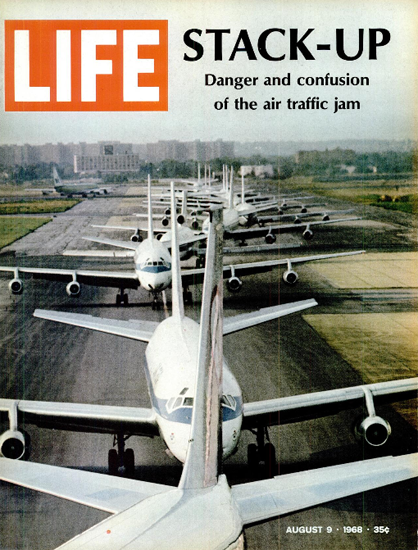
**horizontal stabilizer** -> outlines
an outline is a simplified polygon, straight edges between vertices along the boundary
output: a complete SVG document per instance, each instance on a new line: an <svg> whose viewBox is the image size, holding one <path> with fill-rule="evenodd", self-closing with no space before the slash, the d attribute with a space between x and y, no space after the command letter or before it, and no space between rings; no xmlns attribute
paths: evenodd
<svg viewBox="0 0 418 550"><path fill-rule="evenodd" d="M0 479L24 487L42 492L81 504L110 513L116 513L121 512L143 500L154 495L174 489L174 487L103 474L36 463L0 458Z"/></svg>
<svg viewBox="0 0 418 550"><path fill-rule="evenodd" d="M131 320L127 321L101 318L89 315L36 309L33 315L39 318L58 322L120 336L140 341L149 342L155 330L159 323L148 321Z"/></svg>
<svg viewBox="0 0 418 550"><path fill-rule="evenodd" d="M243 329L263 323L284 316L301 311L308 308L318 305L315 299L309 299L297 302L264 308L257 311L224 318L223 327L223 333L224 335L239 331Z"/></svg>
<svg viewBox="0 0 418 550"><path fill-rule="evenodd" d="M233 486L231 490L239 509L244 525L262 521L334 500L402 481L418 476L418 453L396 457L386 457L311 470L280 476L265 480Z"/></svg>

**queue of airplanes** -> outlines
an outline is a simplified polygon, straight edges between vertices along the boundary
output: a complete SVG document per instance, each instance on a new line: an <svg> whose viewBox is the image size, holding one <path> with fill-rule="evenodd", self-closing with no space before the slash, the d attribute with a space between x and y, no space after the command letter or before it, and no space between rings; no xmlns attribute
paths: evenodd
<svg viewBox="0 0 418 550"><path fill-rule="evenodd" d="M254 312L223 318L223 266L222 253L224 232L221 208L212 208L209 214L208 235L200 324L185 315L180 264L180 247L176 219L172 217L171 261L172 265L172 315L159 323L149 321L106 319L89 315L43 310L35 310L35 317L147 343L144 364L151 404L148 408L0 399L0 413L8 419L9 427L0 437L0 479L111 513L109 517L59 547L65 549L113 550L178 549L234 550L244 548L244 528L279 516L418 476L418 453L394 457L390 456L310 470L231 486L222 471L222 461L237 449L242 429L255 432L257 442L247 446L249 464L275 462L275 449L265 436L267 428L272 425L318 418L363 405L365 415L356 428L356 435L371 446L382 446L392 432L389 423L376 413L376 405L415 397L418 389L418 378L391 381L248 403L244 403L239 383L232 373L223 354L223 336L315 306L314 299L259 309ZM123 469L132 474L134 470L133 449L125 449L125 441L132 436L161 436L170 452L184 464L178 487L24 461L27 437L22 428L32 424L46 428L116 434L115 445L109 452L109 469L113 474ZM171 187L171 211L176 212L174 186Z"/></svg>
<svg viewBox="0 0 418 550"><path fill-rule="evenodd" d="M133 258L133 270L113 271L107 270L67 269L21 266L0 266L0 272L11 274L12 278L9 283L9 289L12 295L21 295L24 290L24 276L30 275L35 279L62 281L66 283L65 291L69 297L79 297L83 285L88 285L108 287L119 289L116 298L116 305L127 305L129 300L127 289L137 289L141 287L153 295L153 308L158 307L158 296L172 284L171 238L172 232L162 229L154 230L151 185L150 177L148 177L148 228L125 226L94 226L104 229L126 229L134 232L130 241L122 241L100 237L84 237L86 240L120 249L116 252L111 250L66 250L63 255L82 257ZM303 256L224 265L223 273L229 292L239 292L243 284L242 278L248 275L267 272L284 266L283 281L290 285L294 284L300 279L294 265L321 260L361 254L364 250L349 252ZM183 194L182 212L174 217L179 235L181 258L187 259L196 254L199 262L203 263L201 257L205 255L205 248L195 245L206 241L208 227L206 218L201 231L192 230L184 224L187 214L187 195ZM239 218L242 213L233 208L223 208L224 226L224 237L237 234L241 235L242 231L256 232L261 229L266 232L266 241L270 246L276 239L272 227L227 230L239 224ZM198 267L194 269L185 269L180 273L186 300L190 303L192 296L189 287L203 282L204 268ZM233 188L232 179L229 191L229 203L232 204ZM147 239L142 239L141 231L147 231ZM354 218L346 218L338 221L346 221ZM292 229L301 226L291 225ZM245 196L243 185L242 197ZM312 222L312 225L322 222ZM305 233L310 230L307 226Z"/></svg>

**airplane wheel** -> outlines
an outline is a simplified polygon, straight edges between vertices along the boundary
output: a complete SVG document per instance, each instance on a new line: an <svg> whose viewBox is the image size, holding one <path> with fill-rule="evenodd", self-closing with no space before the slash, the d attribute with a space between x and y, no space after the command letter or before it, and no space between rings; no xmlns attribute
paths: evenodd
<svg viewBox="0 0 418 550"><path fill-rule="evenodd" d="M257 446L256 444L249 444L247 450L247 457L248 465L249 469L253 470L253 469L257 468L259 461L258 451Z"/></svg>
<svg viewBox="0 0 418 550"><path fill-rule="evenodd" d="M274 476L276 473L276 454L274 445L270 443L266 443L264 447L264 459L266 470L267 471L269 475Z"/></svg>
<svg viewBox="0 0 418 550"><path fill-rule="evenodd" d="M124 456L124 460L125 472L127 477L134 477L135 467L135 462L134 453L133 449L129 448L125 450Z"/></svg>
<svg viewBox="0 0 418 550"><path fill-rule="evenodd" d="M118 475L119 459L118 454L116 450L117 449L110 449L108 453L108 466L109 474L112 475Z"/></svg>
<svg viewBox="0 0 418 550"><path fill-rule="evenodd" d="M116 297L116 306L118 306L118 308L121 304L121 300L122 298L120 294L119 293Z"/></svg>
<svg viewBox="0 0 418 550"><path fill-rule="evenodd" d="M128 294L126 293L124 293L122 299L125 306L127 306L129 302Z"/></svg>

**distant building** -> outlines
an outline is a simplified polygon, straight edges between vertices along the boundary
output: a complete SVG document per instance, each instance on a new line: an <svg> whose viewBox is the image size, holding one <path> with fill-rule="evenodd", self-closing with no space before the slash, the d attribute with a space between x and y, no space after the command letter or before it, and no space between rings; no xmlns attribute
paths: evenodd
<svg viewBox="0 0 418 550"><path fill-rule="evenodd" d="M274 173L272 164L266 165L249 165L241 166L240 171L240 175L253 175L260 178L269 177L273 177Z"/></svg>

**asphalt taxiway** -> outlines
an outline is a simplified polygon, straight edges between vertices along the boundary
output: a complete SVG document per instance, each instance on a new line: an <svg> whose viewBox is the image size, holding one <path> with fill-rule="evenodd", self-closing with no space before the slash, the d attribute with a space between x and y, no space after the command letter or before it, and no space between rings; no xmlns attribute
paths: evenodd
<svg viewBox="0 0 418 550"><path fill-rule="evenodd" d="M0 279L0 340L1 360L0 393L1 397L148 407L149 401L143 367L145 344L33 318L32 313L37 308L77 312L112 318L162 320L167 313L164 308L152 312L149 295L141 290L131 293L129 307L115 308L115 290L84 287L78 300L65 295L64 283L28 281L23 296L9 297L6 279ZM247 549L328 550L339 548L346 550L394 548L404 550L415 548L417 527L417 484L413 480L333 502L246 529ZM299 314L224 337L224 355L241 386L245 402L361 384L362 375ZM255 440L251 433L242 433L238 452L225 463L224 470L231 484L279 473L287 473L357 460L378 454L400 454L417 450L417 431L390 406L378 410L393 425L389 447L372 454L354 439L351 426L361 411L352 411L321 419L270 429L270 439L276 446L279 468L277 472L249 471L246 462L247 445ZM386 313L416 311L416 289L378 289L379 299L368 290L339 288L314 268L305 266L300 269L300 280L295 287L285 288L277 272L246 278L241 293L234 295L225 290L224 312L227 316L275 304L314 297L320 304L305 315ZM51 550L104 518L106 514L52 497L2 483L0 487L0 549ZM66 248L84 248L87 241L79 241L82 234L90 234L89 223L104 223L116 212L129 216L132 206L124 210L114 199L85 201L68 213L58 215L52 222L8 248L8 254L0 256L0 262L13 262L13 252L27 265L74 265L77 259L57 256ZM107 472L107 450L112 446L112 436L43 430L28 426L32 439L31 460L56 465ZM361 228L360 221L346 228L329 227L319 230L307 253L331 249L363 248L410 251L411 245L405 237L410 228L385 221ZM136 462L135 478L175 485L180 477L181 466L167 454L161 439L132 438L128 443L135 450ZM201 288L193 289L194 305L186 307L186 315L199 319ZM380 361L398 371L393 358L382 348ZM312 534L294 533L297 527L323 527ZM90 259L77 264L91 267L99 261ZM389 528L380 534L373 531L379 526ZM356 532L344 532L344 527L356 527ZM396 298L398 292L404 296L401 304Z"/></svg>

